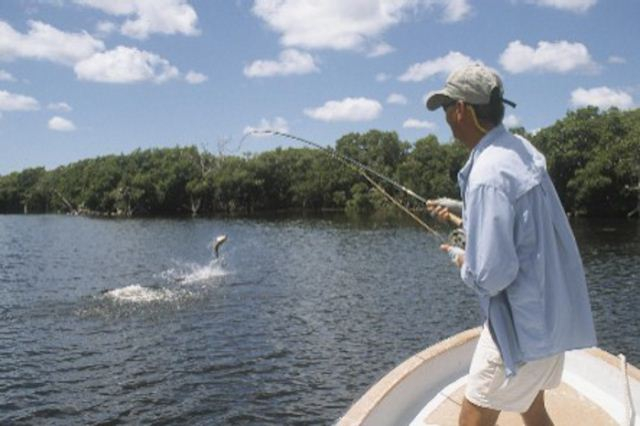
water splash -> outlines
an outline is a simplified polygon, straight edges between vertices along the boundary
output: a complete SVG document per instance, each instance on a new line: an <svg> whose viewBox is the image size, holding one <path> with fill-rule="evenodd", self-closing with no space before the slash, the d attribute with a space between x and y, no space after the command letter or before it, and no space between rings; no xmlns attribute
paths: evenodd
<svg viewBox="0 0 640 426"><path fill-rule="evenodd" d="M206 265L202 265L195 263L183 263L174 268L169 269L161 273L160 277L166 280L186 284L190 284L210 281L215 278L227 275L228 273L224 268L220 259L215 259Z"/></svg>
<svg viewBox="0 0 640 426"><path fill-rule="evenodd" d="M186 288L180 286L186 284L204 284L207 288L210 283L216 282L216 278L224 276L228 273L223 266L224 258L215 256L208 264L202 265L197 263L174 261L177 266L153 275L152 285L133 284L118 288L103 291L99 300L109 301L112 307L114 303L119 306L128 305L153 304L169 302L170 305L197 297L200 292L206 290L204 285L199 291L196 287ZM208 247L215 249L214 244L220 245L227 237L223 236L222 242L220 237L210 243Z"/></svg>
<svg viewBox="0 0 640 426"><path fill-rule="evenodd" d="M106 291L103 295L106 298L119 302L142 303L146 303L162 301L169 301L173 300L177 297L177 293L169 289L146 287L139 284L135 284L120 288L119 288Z"/></svg>

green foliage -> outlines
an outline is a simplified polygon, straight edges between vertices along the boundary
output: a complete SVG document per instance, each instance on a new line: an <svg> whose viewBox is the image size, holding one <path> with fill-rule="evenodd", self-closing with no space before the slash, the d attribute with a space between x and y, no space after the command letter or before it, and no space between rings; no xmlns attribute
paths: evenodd
<svg viewBox="0 0 640 426"><path fill-rule="evenodd" d="M637 185L640 178L638 163L640 159L640 141L639 136L640 116L638 110L623 113L614 108L604 112L592 107L570 112L561 120L536 134L532 140L546 156L550 175L567 211L590 216L602 216L621 215L634 208L637 196L624 188Z"/></svg>
<svg viewBox="0 0 640 426"><path fill-rule="evenodd" d="M376 130L372 130L363 135L356 133L350 133L340 138L336 143L336 152L341 155L351 158L385 175L390 176L397 170L398 165L402 162L409 152L411 145L405 142L401 142L396 132L383 132Z"/></svg>
<svg viewBox="0 0 640 426"><path fill-rule="evenodd" d="M352 194L352 198L348 201L347 201L345 210L348 214L359 215L367 215L374 211L374 203L371 189L364 183L360 182L355 184L354 184L351 190Z"/></svg>
<svg viewBox="0 0 640 426"><path fill-rule="evenodd" d="M13 173L0 178L0 213L21 213L21 192L18 186L18 179L20 174L16 172Z"/></svg>
<svg viewBox="0 0 640 426"><path fill-rule="evenodd" d="M435 136L431 135L416 141L414 148L398 169L398 176L402 184L427 198L434 198L443 196L459 198L459 192L457 188L457 173L466 160L468 153L462 144L457 143L441 145Z"/></svg>
<svg viewBox="0 0 640 426"><path fill-rule="evenodd" d="M32 168L0 177L0 213L74 212L116 216L213 214L220 213L249 213L258 211L292 209L339 209L358 216L395 211L395 207L366 181L356 168L344 165L326 151L304 147L274 150L255 155L221 157L190 146L159 149L137 150L127 155L113 155L84 160L48 171L43 168ZM528 138L546 155L550 174L567 211L589 215L624 215L639 204L640 166L640 110L622 112L616 109L600 111L594 107L569 112L565 118L531 136L522 128L512 130ZM429 135L411 144L400 140L396 133L372 130L364 134L352 133L343 136L336 143L336 151L376 170L426 198L445 196L459 198L456 175L468 157L468 150L460 143L441 144L434 135ZM379 183L403 204L417 207L414 201L383 181Z"/></svg>

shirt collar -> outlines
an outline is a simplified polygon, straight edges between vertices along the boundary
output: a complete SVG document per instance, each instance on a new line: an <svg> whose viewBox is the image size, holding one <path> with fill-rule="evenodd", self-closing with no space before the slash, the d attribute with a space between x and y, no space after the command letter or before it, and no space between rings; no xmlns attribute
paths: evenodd
<svg viewBox="0 0 640 426"><path fill-rule="evenodd" d="M501 124L493 128L482 137L476 146L472 149L471 153L471 157L475 158L487 147L495 140L497 139L506 132L505 127Z"/></svg>
<svg viewBox="0 0 640 426"><path fill-rule="evenodd" d="M480 154L487 147L495 140L506 132L505 128L501 123L485 134L471 151L468 160L458 174L458 183L460 188L463 201L464 201L464 194L469 175L473 166L474 161Z"/></svg>

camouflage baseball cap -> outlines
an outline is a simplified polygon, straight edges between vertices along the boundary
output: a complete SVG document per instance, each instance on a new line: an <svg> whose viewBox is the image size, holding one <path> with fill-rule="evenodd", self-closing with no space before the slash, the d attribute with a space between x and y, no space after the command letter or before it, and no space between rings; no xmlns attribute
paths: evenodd
<svg viewBox="0 0 640 426"><path fill-rule="evenodd" d="M515 103L503 98L503 88L502 81L497 72L479 63L475 63L452 72L449 76L443 89L429 94L426 104L427 108L432 111L437 109L451 100L460 100L473 105L485 105L490 103L493 91L497 88L499 91L499 97L501 101L515 108Z"/></svg>

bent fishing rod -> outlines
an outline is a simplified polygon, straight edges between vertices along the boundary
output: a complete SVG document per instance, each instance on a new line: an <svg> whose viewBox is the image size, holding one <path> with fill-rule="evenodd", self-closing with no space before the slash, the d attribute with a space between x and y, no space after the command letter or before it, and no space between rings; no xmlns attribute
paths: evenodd
<svg viewBox="0 0 640 426"><path fill-rule="evenodd" d="M264 134L284 137L290 139L301 142L321 150L353 169L363 176L369 183L391 202L411 217L431 234L437 238L440 242L447 242L456 246L464 246L464 236L459 229L455 230L450 234L449 239L445 239L441 234L428 225L403 205L380 186L378 182L374 181L369 175L370 174L388 183L408 195L426 205L430 204L428 200L390 178L362 163L345 155L340 154L335 150L321 145L314 142L295 135L275 130L267 129L250 131L254 134ZM449 212L448 219L458 226L461 224L461 219Z"/></svg>
<svg viewBox="0 0 640 426"><path fill-rule="evenodd" d="M365 171L378 178L390 184L396 188L426 205L427 200L421 196L397 182L364 164L350 157L340 154L335 150L300 137L288 133L267 129L264 130L254 130L253 133L263 134L267 134L284 137L304 143L324 151L346 164Z"/></svg>

